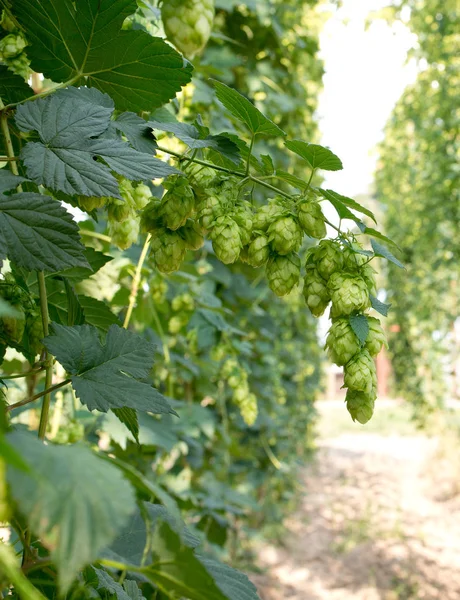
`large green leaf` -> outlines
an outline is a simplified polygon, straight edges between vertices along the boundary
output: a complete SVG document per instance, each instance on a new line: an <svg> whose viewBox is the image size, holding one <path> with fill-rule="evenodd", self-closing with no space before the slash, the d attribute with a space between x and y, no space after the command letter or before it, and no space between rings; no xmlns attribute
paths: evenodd
<svg viewBox="0 0 460 600"><path fill-rule="evenodd" d="M29 270L59 271L73 267L89 267L84 254L84 248L79 239L78 228L70 214L55 199L36 193L29 193L25 192L6 197L0 195L0 255L2 250L16 264Z"/></svg>
<svg viewBox="0 0 460 600"><path fill-rule="evenodd" d="M228 600L260 600L255 586L249 581L248 577L244 574L223 563L200 557L200 561L205 567L207 571L211 574L220 590L223 592Z"/></svg>
<svg viewBox="0 0 460 600"><path fill-rule="evenodd" d="M368 216L376 222L377 222L374 214L368 209L362 206L354 200L338 193L332 190L319 189L319 191L323 196L329 200L332 198L344 205L357 211Z"/></svg>
<svg viewBox="0 0 460 600"><path fill-rule="evenodd" d="M97 589L102 591L107 592L110 598L116 598L116 600L131 600L131 598L126 592L124 588L117 582L104 570L93 567L94 572L97 580Z"/></svg>
<svg viewBox="0 0 460 600"><path fill-rule="evenodd" d="M118 110L151 111L174 97L181 87L190 81L192 68L173 48L160 38L152 37L144 31L120 31L126 17L137 10L136 0L80 0L76 3L69 0L14 0L14 13L26 30L31 45L26 49L31 62L31 67L53 81L61 82L76 80L107 93L113 98Z"/></svg>
<svg viewBox="0 0 460 600"><path fill-rule="evenodd" d="M31 468L32 474L28 475L13 468L8 468L8 478L12 496L27 519L32 531L40 536L42 543L50 548L52 558L59 570L60 590L67 590L80 569L95 559L103 547L111 542L120 528L125 525L129 517L135 510L134 494L130 485L116 468L102 461L85 446L61 446L45 445L32 434L15 432L8 435L8 440L22 455Z"/></svg>
<svg viewBox="0 0 460 600"><path fill-rule="evenodd" d="M329 201L334 207L341 220L342 219L348 219L353 220L361 229L364 225L359 217L356 216L342 201L339 195L334 192L330 190L325 190L321 189L319 190L323 197Z"/></svg>
<svg viewBox="0 0 460 600"><path fill-rule="evenodd" d="M385 258L400 268L405 269L404 265L389 251L386 247L375 240L371 238L371 245L374 251L375 255L381 257Z"/></svg>
<svg viewBox="0 0 460 600"><path fill-rule="evenodd" d="M33 89L24 82L23 78L13 73L4 65L0 65L0 98L4 105L23 101L34 94Z"/></svg>
<svg viewBox="0 0 460 600"><path fill-rule="evenodd" d="M95 91L82 88L71 93L67 90L58 91L51 96L19 106L15 117L18 128L22 131L37 131L42 142L30 142L26 144L21 153L29 177L38 184L42 184L51 190L63 192L68 195L105 196L120 197L117 181L111 173L111 169L129 179L139 181L168 176L177 171L165 163L143 152L139 152L120 139L94 137L104 133L109 126L113 107L107 106L107 99L103 94L96 92L100 98L99 104L94 101ZM106 164L96 161L95 158L102 158Z"/></svg>
<svg viewBox="0 0 460 600"><path fill-rule="evenodd" d="M12 190L22 183L28 180L26 178L14 175L9 169L5 168L0 169L0 194L6 191Z"/></svg>
<svg viewBox="0 0 460 600"><path fill-rule="evenodd" d="M299 140L289 140L284 143L287 148L301 157L314 169L320 169L334 171L344 169L341 160L329 149L320 145L312 144Z"/></svg>
<svg viewBox="0 0 460 600"><path fill-rule="evenodd" d="M174 413L165 398L146 381L153 364L154 346L138 335L115 325L109 328L104 346L101 342L97 328L88 325L69 327L53 324L51 335L44 339L44 344L70 374L73 388L83 404L91 410L96 409L106 413L109 409L127 407L154 413Z"/></svg>
<svg viewBox="0 0 460 600"><path fill-rule="evenodd" d="M272 136L284 136L285 132L263 114L246 98L234 89L216 80L212 80L216 93L217 98L233 116L245 123L253 135L261 134Z"/></svg>

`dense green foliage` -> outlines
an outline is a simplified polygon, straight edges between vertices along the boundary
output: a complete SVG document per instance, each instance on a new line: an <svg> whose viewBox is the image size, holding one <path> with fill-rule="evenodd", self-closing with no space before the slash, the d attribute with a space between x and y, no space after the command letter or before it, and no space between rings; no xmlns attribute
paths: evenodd
<svg viewBox="0 0 460 600"><path fill-rule="evenodd" d="M3 3L0 98L3 167L0 171L0 214L2 391L0 417L0 521L7 521L12 545L0 544L0 591L20 598L71 598L255 600L258 593L246 577L220 561L242 558L248 537L279 532L285 512L295 498L296 468L313 448L314 398L319 387L320 359L313 316L322 315L330 303L334 324L327 342L332 359L346 367L347 407L353 419L364 423L371 417L375 399L375 357L385 341L378 319L368 314L370 307L385 315L387 307L375 299L375 280L370 261L379 256L399 262L381 242L393 243L361 220L374 214L348 197L317 187L318 171L342 169L341 161L330 149L294 138L317 131L311 117L321 76L315 33L305 31L313 9L294 2L216 8L216 27L207 50L200 56L209 34L213 5L207 0L151 5L133 0L17 0ZM321 202L330 201L342 219L353 218L363 236L337 228L329 240ZM159 36L162 32L197 64L192 81L192 65ZM256 99L258 107L236 90L235 86ZM34 90L22 79L32 74Z"/></svg>
<svg viewBox="0 0 460 600"><path fill-rule="evenodd" d="M408 87L399 101L387 126L385 140L381 147L381 165L377 175L377 194L386 207L386 227L388 234L403 248L403 261L407 268L407 274L389 265L388 275L389 301L395 306L390 316L393 332L390 347L395 376L396 391L416 405L416 413L420 418L435 406L443 403L452 393L451 372L455 350L454 320L458 315L459 286L460 210L457 137L458 133L458 112L455 108L460 80L458 54L459 37L456 1L432 1L426 2L406 2L411 8L410 27L418 35L418 47L414 52L421 69L416 82Z"/></svg>

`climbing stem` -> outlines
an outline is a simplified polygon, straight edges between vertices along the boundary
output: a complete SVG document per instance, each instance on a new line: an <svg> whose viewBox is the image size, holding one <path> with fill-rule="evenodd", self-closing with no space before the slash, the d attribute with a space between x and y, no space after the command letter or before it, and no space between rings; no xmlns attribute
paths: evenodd
<svg viewBox="0 0 460 600"><path fill-rule="evenodd" d="M41 411L38 435L40 439L44 439L46 434L51 397L51 393L48 389L51 387L53 374L53 363L54 357L46 350L44 359L45 369L45 392ZM44 337L49 336L49 318L47 294L45 277L43 271L39 271L37 275L43 331Z"/></svg>
<svg viewBox="0 0 460 600"><path fill-rule="evenodd" d="M71 382L70 378L61 382L50 387L45 388L45 390L16 403L7 406L6 409L7 412L30 403L48 394L50 394L59 389L67 385Z"/></svg>
<svg viewBox="0 0 460 600"><path fill-rule="evenodd" d="M132 314L136 300L139 288L141 277L142 269L149 249L152 237L151 234L148 234L141 252L136 268L131 287L127 311L125 317L123 325L124 329L128 327Z"/></svg>

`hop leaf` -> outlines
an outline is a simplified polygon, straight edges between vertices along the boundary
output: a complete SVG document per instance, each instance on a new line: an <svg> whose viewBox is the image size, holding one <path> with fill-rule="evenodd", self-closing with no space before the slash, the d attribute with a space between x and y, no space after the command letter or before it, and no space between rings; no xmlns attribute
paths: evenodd
<svg viewBox="0 0 460 600"><path fill-rule="evenodd" d="M306 303L312 313L316 318L323 314L329 303L330 297L326 281L320 275L314 265L307 266L307 268L304 280L304 287L303 292Z"/></svg>
<svg viewBox="0 0 460 600"><path fill-rule="evenodd" d="M184 225L187 219L193 213L195 206L195 197L193 191L185 177L177 177L164 186L169 188L162 200L159 213L163 218L165 224L170 230L175 230Z"/></svg>
<svg viewBox="0 0 460 600"><path fill-rule="evenodd" d="M241 235L239 225L230 217L226 216L222 216L217 218L212 227L210 235L216 255L224 264L234 263L238 259L242 246Z"/></svg>
<svg viewBox="0 0 460 600"><path fill-rule="evenodd" d="M204 48L210 36L214 17L214 0L164 0L162 5L161 12L164 27L168 40L172 42L184 55L191 59Z"/></svg>
<svg viewBox="0 0 460 600"><path fill-rule="evenodd" d="M376 356L381 350L383 346L388 347L386 337L380 322L380 320L374 317L368 317L369 331L366 342L365 347L368 351L371 356Z"/></svg>
<svg viewBox="0 0 460 600"><path fill-rule="evenodd" d="M300 248L302 241L302 232L296 220L291 216L277 218L268 228L268 232L269 240L273 249L279 254L286 255L292 252L296 252Z"/></svg>
<svg viewBox="0 0 460 600"><path fill-rule="evenodd" d="M353 357L345 366L344 385L351 390L363 392L369 396L376 392L375 391L377 381L376 378L376 370L374 362L368 351L364 349Z"/></svg>
<svg viewBox="0 0 460 600"><path fill-rule="evenodd" d="M270 289L278 296L283 296L291 292L294 286L299 282L300 274L300 260L298 254L293 253L286 255L276 255L270 258L266 267L266 273Z"/></svg>
<svg viewBox="0 0 460 600"><path fill-rule="evenodd" d="M270 254L270 250L269 241L266 235L261 234L256 236L249 246L247 260L250 265L256 268L263 266L269 258Z"/></svg>
<svg viewBox="0 0 460 600"><path fill-rule="evenodd" d="M349 315L356 311L361 311L366 309L370 306L369 293L365 282L361 277L352 275L347 273L340 273L336 272L331 275L328 283L328 287L332 302L332 317L336 317L344 315Z"/></svg>
<svg viewBox="0 0 460 600"><path fill-rule="evenodd" d="M359 352L360 348L359 340L353 331L347 318L340 318L334 321L329 331L326 341L326 347L331 361L340 366L347 364L354 355Z"/></svg>
<svg viewBox="0 0 460 600"><path fill-rule="evenodd" d="M155 236L152 240L151 247L156 265L159 271L163 273L168 273L178 270L185 256L187 248L185 243L179 233L171 231L165 228L155 230Z"/></svg>
<svg viewBox="0 0 460 600"><path fill-rule="evenodd" d="M311 255L311 259L315 264L320 275L326 280L334 273L343 269L343 255L340 246L335 242L328 240L322 240L319 244L313 251Z"/></svg>
<svg viewBox="0 0 460 600"><path fill-rule="evenodd" d="M359 391L348 390L346 396L346 406L353 420L363 424L367 423L373 415L374 410L375 398Z"/></svg>
<svg viewBox="0 0 460 600"><path fill-rule="evenodd" d="M308 201L303 203L299 207L298 216L299 222L304 232L310 237L320 239L324 238L326 234L326 227L323 214L320 205L315 201Z"/></svg>

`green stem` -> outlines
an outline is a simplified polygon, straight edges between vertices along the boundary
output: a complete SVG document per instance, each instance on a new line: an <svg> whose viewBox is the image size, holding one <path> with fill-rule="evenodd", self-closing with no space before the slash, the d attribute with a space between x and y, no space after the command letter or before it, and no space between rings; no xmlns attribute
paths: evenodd
<svg viewBox="0 0 460 600"><path fill-rule="evenodd" d="M45 390L25 399L14 404L12 404L6 407L6 411L8 412L14 409L30 403L48 394L50 394L59 389L70 383L71 379L69 378L59 383L45 389Z"/></svg>
<svg viewBox="0 0 460 600"><path fill-rule="evenodd" d="M2 104L0 107L0 111L4 112L17 106L25 103L29 101L38 99L46 96L60 89L73 85L80 77L75 77L65 82L43 91L37 94L32 95L25 99L18 102L5 105Z"/></svg>
<svg viewBox="0 0 460 600"><path fill-rule="evenodd" d="M252 134L249 150L247 161L246 170L245 174L247 178L249 176L250 164L250 160L252 155L252 151L254 146L255 140L255 134Z"/></svg>
<svg viewBox="0 0 460 600"><path fill-rule="evenodd" d="M152 237L149 233L146 239L140 256L138 261L132 283L131 288L128 306L123 325L124 329L128 327L132 314L137 297L141 276L143 265L145 261L150 245Z"/></svg>
<svg viewBox="0 0 460 600"><path fill-rule="evenodd" d="M46 371L45 374L45 393L41 411L38 435L40 439L44 439L46 434L46 430L48 422L51 394L48 390L51 387L53 374L53 356L46 350L44 361ZM49 317L46 284L45 277L43 271L39 271L37 275L42 320L43 332L45 338L49 335Z"/></svg>
<svg viewBox="0 0 460 600"><path fill-rule="evenodd" d="M36 374L40 372L44 369L42 366L41 368L33 370L31 370L27 372L13 375L4 375L0 374L0 379L5 380L15 379L20 378L27 377L31 375Z"/></svg>
<svg viewBox="0 0 460 600"><path fill-rule="evenodd" d="M138 572L142 573L143 569L139 567L133 565L127 564L117 561L106 559L100 559L98 562L103 566L121 571L125 571Z"/></svg>
<svg viewBox="0 0 460 600"><path fill-rule="evenodd" d="M316 170L317 169L313 169L312 171L305 190L305 194L307 193L314 175L314 174Z"/></svg>
<svg viewBox="0 0 460 600"><path fill-rule="evenodd" d="M0 542L0 562L1 572L15 588L15 590L23 600L47 600L28 580L22 572L18 565L16 557L13 550L8 546Z"/></svg>
<svg viewBox="0 0 460 600"><path fill-rule="evenodd" d="M80 235L84 235L90 237L92 237L99 240L111 243L112 239L111 237L101 233L95 232L85 229L80 229L80 232L79 230Z"/></svg>

